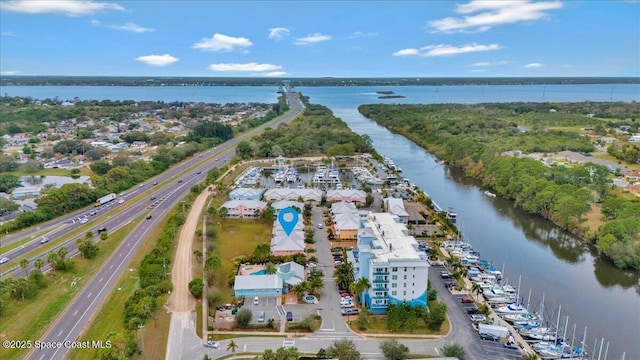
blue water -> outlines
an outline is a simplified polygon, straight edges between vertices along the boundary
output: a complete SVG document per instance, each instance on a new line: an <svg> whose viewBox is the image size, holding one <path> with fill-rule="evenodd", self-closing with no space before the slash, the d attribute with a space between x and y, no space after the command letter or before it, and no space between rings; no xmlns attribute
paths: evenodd
<svg viewBox="0 0 640 360"><path fill-rule="evenodd" d="M252 275L265 275L265 271L263 270L259 270L259 271L251 273L249 274Z"/></svg>

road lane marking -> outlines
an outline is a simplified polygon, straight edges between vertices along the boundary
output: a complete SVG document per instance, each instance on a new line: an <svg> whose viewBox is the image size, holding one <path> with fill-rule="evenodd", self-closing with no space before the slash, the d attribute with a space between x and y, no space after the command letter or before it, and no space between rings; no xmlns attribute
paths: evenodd
<svg viewBox="0 0 640 360"><path fill-rule="evenodd" d="M114 265L113 264L108 268L111 269L112 269Z"/></svg>
<svg viewBox="0 0 640 360"><path fill-rule="evenodd" d="M87 296L87 298L91 297L92 293L89 293Z"/></svg>
<svg viewBox="0 0 640 360"><path fill-rule="evenodd" d="M78 312L78 310L76 310L73 314L73 316L76 316Z"/></svg>
<svg viewBox="0 0 640 360"><path fill-rule="evenodd" d="M101 277L99 281L100 282L104 281L103 280L103 277Z"/></svg>
<svg viewBox="0 0 640 360"><path fill-rule="evenodd" d="M57 337L60 337L62 335L63 331L62 329L58 334Z"/></svg>

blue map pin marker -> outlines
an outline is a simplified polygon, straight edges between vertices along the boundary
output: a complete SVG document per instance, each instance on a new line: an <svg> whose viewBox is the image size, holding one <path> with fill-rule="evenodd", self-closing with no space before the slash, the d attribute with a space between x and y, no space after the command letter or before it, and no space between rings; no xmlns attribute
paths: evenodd
<svg viewBox="0 0 640 360"><path fill-rule="evenodd" d="M298 213L293 207L288 207L281 210L278 215L278 221L281 226L284 230L287 236L290 236L294 229L298 221Z"/></svg>

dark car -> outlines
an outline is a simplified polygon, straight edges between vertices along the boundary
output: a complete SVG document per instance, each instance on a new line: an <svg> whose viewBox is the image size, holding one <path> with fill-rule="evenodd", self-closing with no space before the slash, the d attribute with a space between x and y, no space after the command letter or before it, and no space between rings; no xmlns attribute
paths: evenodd
<svg viewBox="0 0 640 360"><path fill-rule="evenodd" d="M147 215L146 218L148 220L152 218L152 215Z"/></svg>
<svg viewBox="0 0 640 360"><path fill-rule="evenodd" d="M467 315L468 314L477 314L479 313L479 309L477 307L473 306L473 307L466 308Z"/></svg>
<svg viewBox="0 0 640 360"><path fill-rule="evenodd" d="M179 181L178 179L178 183L182 183L183 181L181 178Z"/></svg>
<svg viewBox="0 0 640 360"><path fill-rule="evenodd" d="M440 273L440 277L444 279L447 279L452 277L450 273L446 271L441 271Z"/></svg>
<svg viewBox="0 0 640 360"><path fill-rule="evenodd" d="M480 339L494 341L498 341L499 339L499 337L493 334L484 333L480 333L479 335Z"/></svg>
<svg viewBox="0 0 640 360"><path fill-rule="evenodd" d="M292 311L291 313L290 311L286 313L286 320L291 322L292 320L293 322L293 316Z"/></svg>
<svg viewBox="0 0 640 360"><path fill-rule="evenodd" d="M102 227L98 229L97 232L99 233L106 232L107 230L107 228L106 227Z"/></svg>

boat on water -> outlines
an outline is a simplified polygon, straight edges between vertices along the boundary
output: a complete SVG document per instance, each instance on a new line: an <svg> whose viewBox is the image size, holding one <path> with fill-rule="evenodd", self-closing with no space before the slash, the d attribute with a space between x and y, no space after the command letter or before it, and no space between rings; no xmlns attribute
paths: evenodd
<svg viewBox="0 0 640 360"><path fill-rule="evenodd" d="M457 218L457 214L456 210L452 208L448 208L446 211L446 216L451 222L456 223Z"/></svg>
<svg viewBox="0 0 640 360"><path fill-rule="evenodd" d="M506 314L529 313L528 309L521 303L515 303L496 308L495 311L498 315L505 314Z"/></svg>
<svg viewBox="0 0 640 360"><path fill-rule="evenodd" d="M539 320L539 318L537 314L533 313L518 313L514 314L507 314L502 317L502 319L510 323L525 321Z"/></svg>
<svg viewBox="0 0 640 360"><path fill-rule="evenodd" d="M496 196L497 195L487 190L485 192L484 190L484 195L489 196L487 197L495 198Z"/></svg>

